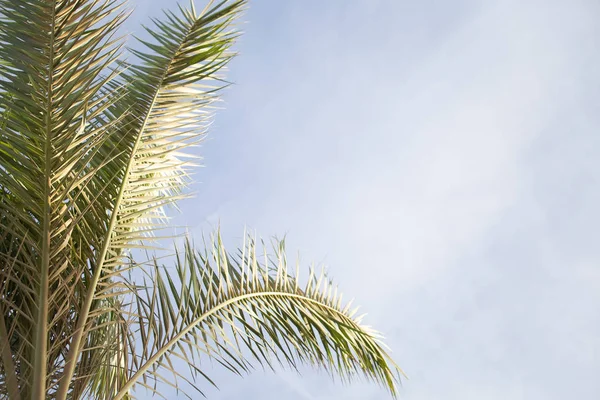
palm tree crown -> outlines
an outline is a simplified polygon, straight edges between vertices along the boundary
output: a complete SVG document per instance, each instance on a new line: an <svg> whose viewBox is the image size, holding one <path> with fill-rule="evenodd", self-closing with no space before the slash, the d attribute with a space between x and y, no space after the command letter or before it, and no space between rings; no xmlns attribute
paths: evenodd
<svg viewBox="0 0 600 400"><path fill-rule="evenodd" d="M232 25L245 6L245 1L212 1L201 11L191 5L165 14L146 29L151 40L139 40L135 48L126 48L118 30L129 14L123 2L110 0L0 0L0 327L0 396L11 400L74 399L132 399L136 385L158 394L158 387L184 381L201 391L201 381L212 383L200 360L210 358L239 375L257 363L269 366L280 363L295 367L300 361L322 367L347 380L361 374L387 387L395 396L400 371L383 348L378 334L365 326L327 278L312 269L305 284L288 268L283 242L274 242L270 253L264 253L265 244L249 236L237 252L227 252L218 232L198 250L190 240L176 253L172 266L166 269L153 257L150 262L134 259L132 249L148 249L147 239L168 225L164 209L184 197L191 163L184 150L203 137L219 90L224 84L219 74L234 54L230 49L238 34ZM175 361L189 365L188 374L174 368Z"/></svg>

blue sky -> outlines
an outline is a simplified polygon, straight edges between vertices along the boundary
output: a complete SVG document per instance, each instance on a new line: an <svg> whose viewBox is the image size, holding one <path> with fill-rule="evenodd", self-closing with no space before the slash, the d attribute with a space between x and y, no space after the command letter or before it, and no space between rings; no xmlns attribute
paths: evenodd
<svg viewBox="0 0 600 400"><path fill-rule="evenodd" d="M264 236L287 234L290 253L300 252L302 261L324 263L343 290L368 312L366 322L384 332L396 359L410 377L401 390L402 398L413 400L525 399L529 400L592 399L600 398L600 246L598 242L600 222L600 73L600 3L593 0L548 1L254 0L243 18L243 36L237 47L241 55L230 64L228 77L236 84L224 93L224 109L218 112L208 139L198 151L206 165L196 173L196 199L184 202L176 222L187 224L196 236L220 223L228 243L238 244L246 225ZM255 373L243 380L217 368L212 373L221 390L206 389L210 399L281 399L300 400L383 399L384 391L364 382L344 386L306 368L300 377L290 371ZM176 1L135 0L136 11L127 27L131 30L162 8L176 6Z"/></svg>

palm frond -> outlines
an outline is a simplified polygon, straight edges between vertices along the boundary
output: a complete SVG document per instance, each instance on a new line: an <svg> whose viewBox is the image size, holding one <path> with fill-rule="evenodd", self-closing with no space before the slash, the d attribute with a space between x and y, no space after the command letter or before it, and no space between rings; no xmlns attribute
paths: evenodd
<svg viewBox="0 0 600 400"><path fill-rule="evenodd" d="M129 49L140 60L141 64L121 63L125 71L118 82L109 84L123 89L123 95L98 115L99 124L117 120L118 134L112 136L100 146L98 152L104 155L99 166L92 182L99 190L91 203L95 210L88 212L89 218L101 219L108 212L109 219L102 225L103 235L94 246L98 250L90 261L94 267L71 342L58 399L65 399L81 353L86 351L82 346L85 335L93 329L94 323L89 317L99 296L111 295L113 282L128 255L125 251L140 245L140 241L163 227L166 220L163 208L186 196L182 191L188 182L187 168L191 165L183 151L205 133L210 114L210 105L217 100L217 89L221 86L216 75L232 57L228 50L237 35L230 25L239 13L244 1L223 1L198 13L191 9L180 8L180 14L165 12L165 21L155 20L154 30L148 29L156 42L141 41L147 51ZM95 220L90 225L99 226Z"/></svg>
<svg viewBox="0 0 600 400"><path fill-rule="evenodd" d="M273 255L265 254L261 257L256 253L260 250L255 240L249 237L237 255L228 254L218 233L204 252L197 252L189 241L178 255L173 268L162 268L156 265L151 287L140 288L136 297L138 320L136 328L141 348L137 350L135 372L114 399L127 393L134 384L141 382L144 387L156 388L156 382L175 385L182 373L173 366L181 359L190 366L192 378L203 377L212 383L205 370L200 370L200 360L203 356L211 358L233 372L240 375L249 371L253 362L270 367L275 363L296 367L299 362L321 367L346 381L361 375L384 386L395 396L401 372L382 346L380 334L361 324L361 317L342 300L342 295L323 273L315 275L313 270L305 284L300 284L300 278L291 274L288 268L283 241L275 244Z"/></svg>
<svg viewBox="0 0 600 400"><path fill-rule="evenodd" d="M219 80L218 73L234 55L228 51L238 33L230 26L240 12L243 1L222 1L198 14L192 9L180 8L180 13L165 12L165 21L155 20L153 28L146 28L156 43L138 40L147 50L128 49L142 64L125 63L126 72L122 75L123 85L127 91L126 95L109 110L112 115L123 115L123 135L116 147L121 148L120 156L115 162L122 177L120 186L114 195L116 199L108 253L110 259L105 262L105 269L123 264L117 255L161 227L165 219L164 206L174 203L183 197L182 190L189 183L187 168L193 165L184 150L201 138L206 131L211 114L211 105L218 100L217 91L222 85Z"/></svg>
<svg viewBox="0 0 600 400"><path fill-rule="evenodd" d="M90 191L88 184L94 173L88 166L96 154L94 150L104 138L103 132L88 125L98 106L111 101L111 94L100 95L102 86L115 77L116 73L105 74L109 65L118 57L119 47L113 36L125 15L120 9L121 3L105 0L31 0L15 1L1 0L0 5L0 58L6 61L0 68L0 111L3 116L0 146L0 179L3 198L0 202L0 214L3 218L2 231L7 234L7 240L23 242L15 261L27 260L28 268L19 268L20 277L5 277L12 285L5 284L3 289L21 291L9 294L15 301L7 305L7 313L18 312L21 316L12 320L9 330L16 341L11 347L20 375L21 392L39 399L44 398L55 382L64 348L61 338L68 332L73 309L77 307L76 293L82 286L80 277L86 264L72 262L70 245L74 236L86 235L86 227L80 224L74 200ZM11 254L2 253L3 265L11 263ZM24 283L34 290L31 294L15 282ZM90 254L92 249L82 249Z"/></svg>

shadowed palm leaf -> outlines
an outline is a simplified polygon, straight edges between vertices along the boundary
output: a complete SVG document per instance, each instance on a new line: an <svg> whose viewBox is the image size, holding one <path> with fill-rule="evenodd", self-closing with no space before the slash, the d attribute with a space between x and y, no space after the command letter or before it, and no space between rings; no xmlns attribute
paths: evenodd
<svg viewBox="0 0 600 400"><path fill-rule="evenodd" d="M275 256L258 261L255 242L249 239L237 256L228 255L217 235L206 252L197 252L189 242L176 258L175 267L169 270L134 261L132 249L151 249L147 239L168 226L164 208L184 197L190 163L184 149L200 140L206 131L218 90L224 85L219 73L234 54L229 50L238 34L231 26L244 7L244 1L211 2L202 10L180 7L177 13L167 12L146 31L150 40L139 40L135 48L125 50L117 31L128 15L121 2L110 0L0 0L0 291L0 397L11 399L108 399L131 398L135 384L157 393L157 382L177 387L180 379L195 387L198 376L212 382L200 365L201 358L211 357L237 374L248 370L254 362L271 366L274 360L296 367L298 361L321 366L346 380L360 373L396 392L397 369L379 344L377 335L361 325L348 308L342 308L341 297L322 277L303 286L287 270L282 246L276 248ZM174 367L175 358L188 364L190 373L185 375ZM152 277L143 282L135 279L142 271Z"/></svg>

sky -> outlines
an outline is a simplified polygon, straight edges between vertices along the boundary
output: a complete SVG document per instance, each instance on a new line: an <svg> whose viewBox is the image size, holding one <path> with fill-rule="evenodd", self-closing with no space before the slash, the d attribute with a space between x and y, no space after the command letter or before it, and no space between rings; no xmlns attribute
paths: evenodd
<svg viewBox="0 0 600 400"><path fill-rule="evenodd" d="M229 65L228 78L236 84L227 89L208 138L196 152L205 158L192 188L197 197L182 203L176 222L186 224L194 237L220 224L227 243L239 246L245 226L265 237L286 235L290 257L299 252L303 265L322 262L346 294L368 313L365 322L383 332L395 358L410 379L402 382L401 399L416 400L525 399L529 400L600 399L600 207L600 23L600 3L594 0L547 1L405 0L252 0L240 26L244 33L236 48L240 55ZM363 381L346 386L312 370L267 372L258 371L242 379L216 367L209 372L221 389L205 388L209 399L372 400L386 398L384 390ZM162 8L177 6L174 0L133 0L136 10L127 26L132 31Z"/></svg>

